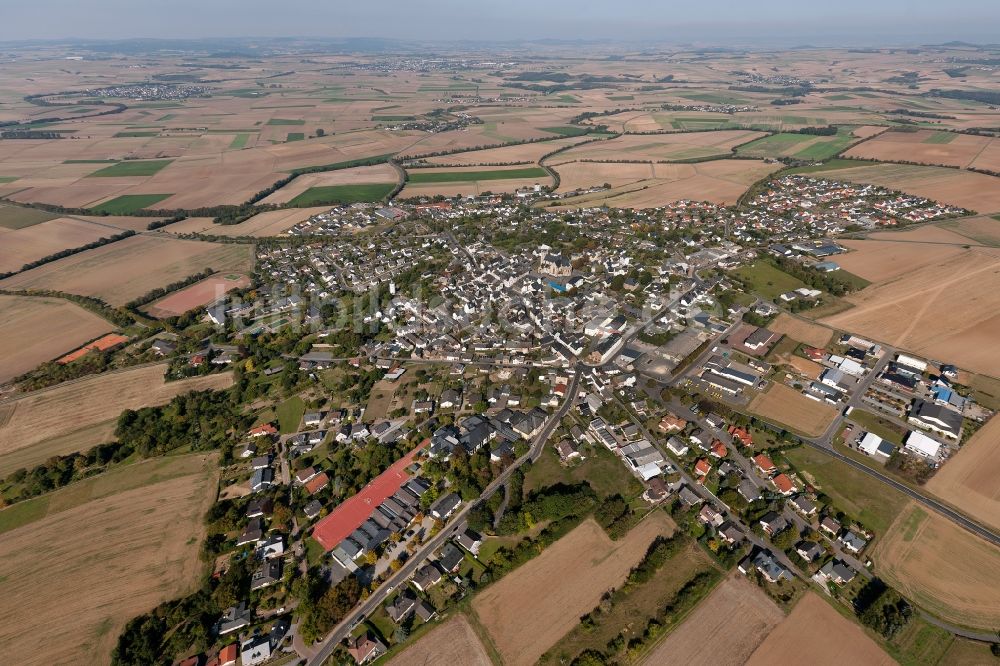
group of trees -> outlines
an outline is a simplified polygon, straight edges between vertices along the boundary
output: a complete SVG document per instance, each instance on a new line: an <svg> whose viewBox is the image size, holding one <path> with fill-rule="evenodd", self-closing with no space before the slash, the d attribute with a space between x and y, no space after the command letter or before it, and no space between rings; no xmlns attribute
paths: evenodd
<svg viewBox="0 0 1000 666"><path fill-rule="evenodd" d="M59 488L73 482L105 471L108 467L129 457L134 452L130 445L114 442L95 446L85 452L75 452L65 455L51 457L44 463L29 470L21 468L8 475L2 483L8 488L19 487L18 491L7 496L6 503L15 503Z"/></svg>
<svg viewBox="0 0 1000 666"><path fill-rule="evenodd" d="M335 585L329 587L316 569L310 569L306 575L295 580L292 587L292 593L299 601L296 613L299 618L299 633L308 645L325 634L343 619L361 598L363 590L356 576L348 576Z"/></svg>
<svg viewBox="0 0 1000 666"><path fill-rule="evenodd" d="M772 260L778 269L800 280L813 288L823 290L839 297L855 291L855 285L838 278L835 273L826 273L810 268L784 257L773 257Z"/></svg>
<svg viewBox="0 0 1000 666"><path fill-rule="evenodd" d="M868 582L856 596L853 603L855 612L861 623L877 632L887 639L891 638L906 625L913 613L912 607L898 592L876 577Z"/></svg>
<svg viewBox="0 0 1000 666"><path fill-rule="evenodd" d="M248 424L247 417L241 414L241 406L231 390L220 391L204 390L176 396L166 405L123 411L118 419L115 434L120 443L131 447L144 457L163 454L182 446L189 446L191 450L207 450L220 448L233 440L232 431L241 432Z"/></svg>
<svg viewBox="0 0 1000 666"><path fill-rule="evenodd" d="M597 506L594 511L594 518L598 523L608 534L611 538L616 540L626 534L635 524L641 516L631 509L629 503L618 493L605 497Z"/></svg>
<svg viewBox="0 0 1000 666"><path fill-rule="evenodd" d="M539 522L547 520L560 520L569 516L588 516L597 504L597 496L592 487L585 481L574 485L556 484L532 492L516 511L507 511L501 519L498 526L498 534L513 534L529 529Z"/></svg>

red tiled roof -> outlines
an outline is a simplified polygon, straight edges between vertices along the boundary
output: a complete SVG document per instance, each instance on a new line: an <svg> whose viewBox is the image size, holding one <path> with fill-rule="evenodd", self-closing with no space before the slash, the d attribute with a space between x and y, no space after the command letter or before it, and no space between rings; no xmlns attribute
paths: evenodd
<svg viewBox="0 0 1000 666"><path fill-rule="evenodd" d="M219 661L221 666L225 666L226 664L235 663L238 655L238 650L236 644L231 644L222 648L219 654Z"/></svg>
<svg viewBox="0 0 1000 666"><path fill-rule="evenodd" d="M794 485L790 479L784 474L782 473L775 476L772 481L775 486L780 492L785 493L791 492L794 488Z"/></svg>
<svg viewBox="0 0 1000 666"><path fill-rule="evenodd" d="M713 454L721 458L726 457L728 450L726 446L719 440L714 440L711 446L711 450Z"/></svg>
<svg viewBox="0 0 1000 666"><path fill-rule="evenodd" d="M703 459L699 459L696 463L694 468L696 473L702 475L707 475L711 469L711 465L707 461Z"/></svg>
<svg viewBox="0 0 1000 666"><path fill-rule="evenodd" d="M324 472L319 474L305 484L305 489L311 494L313 494L325 487L329 482L329 476Z"/></svg>
<svg viewBox="0 0 1000 666"><path fill-rule="evenodd" d="M384 500L395 493L410 477L405 470L412 463L415 456L430 440L425 440L416 448L397 461L388 469L369 483L365 488L339 505L328 515L317 523L313 530L313 537L328 551L332 550L366 520L374 509Z"/></svg>
<svg viewBox="0 0 1000 666"><path fill-rule="evenodd" d="M766 472L769 471L773 471L776 467L773 462L770 458L763 454L759 454L753 458L755 464L762 470Z"/></svg>

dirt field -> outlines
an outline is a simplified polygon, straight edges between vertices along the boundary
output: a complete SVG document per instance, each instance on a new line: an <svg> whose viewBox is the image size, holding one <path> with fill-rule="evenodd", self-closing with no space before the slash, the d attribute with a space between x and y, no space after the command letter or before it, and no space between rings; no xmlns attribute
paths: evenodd
<svg viewBox="0 0 1000 666"><path fill-rule="evenodd" d="M199 472L90 501L5 534L0 549L0 579L4 580L5 593L0 600L0 610L6 619L0 631L0 641L5 647L6 659L14 663L110 663L110 653L123 626L129 619L165 600L184 595L194 587L202 567L197 555L202 529L202 515L215 494L215 457L206 457L206 467Z"/></svg>
<svg viewBox="0 0 1000 666"><path fill-rule="evenodd" d="M219 274L205 279L173 293L151 304L147 310L153 317L160 318L180 315L191 310L214 302L231 290L248 287L251 283L248 277L241 275L227 275Z"/></svg>
<svg viewBox="0 0 1000 666"><path fill-rule="evenodd" d="M620 584L630 569L642 558L651 542L658 534L670 534L675 527L664 514L657 512L638 525L622 540L613 543L596 523L589 519L535 558L488 588L474 599L473 608L490 634L507 665L514 666L532 664L552 645L579 622L579 617L593 608L607 590ZM538 589L546 589L546 594L539 596Z"/></svg>
<svg viewBox="0 0 1000 666"><path fill-rule="evenodd" d="M771 666L788 660L791 655L808 655L808 662L817 666L841 666L845 664L855 664L867 666L888 666L895 663L862 629L841 615L815 593L810 591L798 602L793 610L767 637L746 662L747 666Z"/></svg>
<svg viewBox="0 0 1000 666"><path fill-rule="evenodd" d="M947 245L935 243L896 242L872 240L843 240L842 243L853 251L838 255L836 261L842 268L873 283L881 283L910 273L959 255L964 251L961 245ZM898 239L905 241L905 232L900 232Z"/></svg>
<svg viewBox="0 0 1000 666"><path fill-rule="evenodd" d="M939 227L959 234L971 240L985 245L1000 246L1000 221L991 217L982 217L968 218L940 223Z"/></svg>
<svg viewBox="0 0 1000 666"><path fill-rule="evenodd" d="M738 666L744 663L775 626L785 619L781 609L756 586L740 574L733 574L713 591L710 596L699 604L691 615L648 655L643 663L650 666L668 663L713 666Z"/></svg>
<svg viewBox="0 0 1000 666"><path fill-rule="evenodd" d="M1000 529L1000 418L994 416L938 471L926 485L927 489L972 517L996 529Z"/></svg>
<svg viewBox="0 0 1000 666"><path fill-rule="evenodd" d="M1000 330L1000 250L976 246L966 249L947 246L934 246L948 248L937 252L946 258L906 272L845 298L856 307L824 319L823 323L904 348L942 362L953 363L963 368L994 376L1000 375L1000 357L993 346ZM928 246L906 243L896 243L910 248ZM890 248L889 253L905 253L906 249ZM918 250L927 256L928 250Z"/></svg>
<svg viewBox="0 0 1000 666"><path fill-rule="evenodd" d="M993 630L1000 622L1000 583L995 574L1000 568L1000 549L966 531L940 515L923 509L911 501L872 553L876 573L921 607L943 620L978 629Z"/></svg>
<svg viewBox="0 0 1000 666"><path fill-rule="evenodd" d="M536 163L545 155L566 146L574 145L593 138L593 137L582 136L556 140L524 144L492 149L465 152L426 158L423 161L429 164L435 164L445 166L465 166L488 165L520 163Z"/></svg>
<svg viewBox="0 0 1000 666"><path fill-rule="evenodd" d="M122 410L166 403L175 395L193 390L222 389L232 385L232 373L224 373L165 383L163 379L165 365L153 365L111 374L98 375L76 382L35 393L14 401L0 404L0 409L14 408L0 426L0 474L7 473L7 455L16 452L19 466L31 465L25 458L37 443L48 442L33 464L43 461L50 456L84 449L107 440L103 438L92 441L71 437L74 433L116 419ZM59 444L64 437L71 448L60 449ZM105 434L101 429L96 429L94 435Z"/></svg>
<svg viewBox="0 0 1000 666"><path fill-rule="evenodd" d="M64 250L82 246L102 238L119 234L120 230L80 219L59 218L20 229L12 230L0 227L0 242L3 246L3 251L0 255L0 272L10 272L20 270L24 264L31 262Z"/></svg>
<svg viewBox="0 0 1000 666"><path fill-rule="evenodd" d="M52 360L114 329L109 322L65 299L0 295L0 383L29 371L45 361Z"/></svg>
<svg viewBox="0 0 1000 666"><path fill-rule="evenodd" d="M796 318L786 313L782 313L766 327L771 331L785 335L795 340L817 348L824 348L829 344L834 332L825 327Z"/></svg>
<svg viewBox="0 0 1000 666"><path fill-rule="evenodd" d="M849 150L846 155L850 157L889 161L904 161L964 167L970 166L982 155L985 161L991 161L993 153L1000 150L1000 142L990 137L959 134L928 130L918 130L914 132L889 131Z"/></svg>
<svg viewBox="0 0 1000 666"><path fill-rule="evenodd" d="M0 288L11 289L50 289L100 298L113 306L119 306L156 288L165 286L210 267L224 273L245 271L250 268L252 249L250 245L220 244L171 238L167 236L133 236L122 241L84 252L50 263L1 281Z"/></svg>
<svg viewBox="0 0 1000 666"><path fill-rule="evenodd" d="M820 435L838 414L837 409L827 404L810 399L800 392L784 384L773 383L768 390L754 398L748 408L752 412L810 436Z"/></svg>
<svg viewBox="0 0 1000 666"><path fill-rule="evenodd" d="M412 645L388 661L386 666L491 666L492 662L474 631L465 615L459 614L429 632Z"/></svg>
<svg viewBox="0 0 1000 666"><path fill-rule="evenodd" d="M777 165L751 160L717 160L696 164L634 164L566 163L553 166L562 179L560 191L610 184L613 189L568 198L560 201L556 210L606 205L639 209L660 206L678 200L687 199L731 205L755 182L777 169Z"/></svg>
<svg viewBox="0 0 1000 666"><path fill-rule="evenodd" d="M978 173L941 167L888 164L815 172L813 176L864 183L872 183L983 213L994 213L1000 211L1000 188L996 177Z"/></svg>

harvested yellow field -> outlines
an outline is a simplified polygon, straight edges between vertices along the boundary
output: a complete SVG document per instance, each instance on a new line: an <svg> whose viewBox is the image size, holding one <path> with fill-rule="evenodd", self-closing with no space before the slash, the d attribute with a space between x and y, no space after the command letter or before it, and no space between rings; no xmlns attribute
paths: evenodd
<svg viewBox="0 0 1000 666"><path fill-rule="evenodd" d="M919 130L915 131L888 131L873 139L850 149L846 154L849 157L887 161L903 161L963 167L968 167L997 140L991 137L942 132L934 130Z"/></svg>
<svg viewBox="0 0 1000 666"><path fill-rule="evenodd" d="M938 226L961 235L971 240L985 245L1000 246L1000 220L986 216L967 218L944 222Z"/></svg>
<svg viewBox="0 0 1000 666"><path fill-rule="evenodd" d="M437 665L468 666L492 666L489 656L465 615L459 614L427 633L412 645L395 656L387 662L387 666L433 666Z"/></svg>
<svg viewBox="0 0 1000 666"><path fill-rule="evenodd" d="M837 255L836 263L846 270L873 283L885 282L959 255L963 253L963 248L959 245L951 245L931 243L903 242L872 240L844 240L840 243L849 248L851 252ZM908 232L901 232L900 237L906 240L902 235Z"/></svg>
<svg viewBox="0 0 1000 666"><path fill-rule="evenodd" d="M197 472L82 503L5 534L0 547L0 579L4 580L5 593L0 598L0 610L5 618L0 634L7 662L31 664L74 663L108 664L120 631L128 620L166 600L189 593L196 585L202 566L197 554L203 530L202 515L215 496L216 456L197 456L205 463Z"/></svg>
<svg viewBox="0 0 1000 666"><path fill-rule="evenodd" d="M594 521L589 519L530 561L492 585L474 599L473 607L507 665L524 666L535 663L541 655L579 622L579 618L595 606L606 591L621 584L630 569L641 560L650 544L657 536L672 533L675 527L665 514L656 511L630 531L626 537L614 543Z"/></svg>
<svg viewBox="0 0 1000 666"><path fill-rule="evenodd" d="M591 140L592 137L582 136L555 140L521 144L512 146L482 150L471 151L425 158L420 162L444 166L474 166L481 165L486 166L519 164L526 165L535 164L545 155L564 147L578 144L584 141Z"/></svg>
<svg viewBox="0 0 1000 666"><path fill-rule="evenodd" d="M246 272L251 268L253 247L249 245L235 244L219 244L200 241L175 239L166 235L156 236L140 235L73 255L0 281L0 288L54 290L99 298L114 306L120 306L155 289L180 280L209 268L219 272Z"/></svg>
<svg viewBox="0 0 1000 666"><path fill-rule="evenodd" d="M106 320L65 299L57 298L0 295L0 384L31 370L40 364L54 359L112 330L113 326Z"/></svg>
<svg viewBox="0 0 1000 666"><path fill-rule="evenodd" d="M730 154L732 148L765 135L760 132L741 130L723 130L725 131L659 134L655 135L627 135L603 141L586 144L559 154L560 161L581 160L645 160L650 161L696 159L710 156Z"/></svg>
<svg viewBox="0 0 1000 666"><path fill-rule="evenodd" d="M0 242L4 248L0 256L0 273L18 271L26 264L67 249L77 248L95 241L121 233L120 229L114 228L80 219L62 217L19 229L12 230L0 227Z"/></svg>
<svg viewBox="0 0 1000 666"><path fill-rule="evenodd" d="M823 348L828 345L833 335L833 330L793 316L787 313L782 313L766 327L770 330L785 335L795 340L817 348Z"/></svg>
<svg viewBox="0 0 1000 666"><path fill-rule="evenodd" d="M862 629L840 614L815 593L810 591L798 602L793 610L767 637L746 662L747 666L769 666L786 661L793 655L808 655L808 662L817 666L841 666L845 664L855 664L867 666L888 666L896 663Z"/></svg>
<svg viewBox="0 0 1000 666"><path fill-rule="evenodd" d="M973 518L995 529L1000 529L1000 418L995 416L962 446L961 450L946 463L931 479L926 485L927 489Z"/></svg>
<svg viewBox="0 0 1000 666"><path fill-rule="evenodd" d="M877 545L872 555L878 575L922 608L948 622L979 629L992 630L1000 623L1000 582L995 574L1000 568L1000 549L956 525L937 513L926 511L914 502L910 502Z"/></svg>
<svg viewBox="0 0 1000 666"><path fill-rule="evenodd" d="M739 574L733 574L721 584L661 643L648 655L643 664L650 666L668 663L713 666L741 666L773 629L785 618L780 608L755 585Z"/></svg>
<svg viewBox="0 0 1000 666"><path fill-rule="evenodd" d="M967 249L959 247L942 253L947 259L924 265L920 270L911 270L846 297L855 307L824 319L823 323L913 351L940 362L952 363L972 371L1000 377L1000 355L996 354L995 343L1000 331L1000 250L975 246Z"/></svg>
<svg viewBox="0 0 1000 666"><path fill-rule="evenodd" d="M164 382L165 363L94 376L40 391L0 405L12 409L0 428L0 471L4 466L5 455L18 451L21 466L26 465L25 456L33 445L42 442L49 442L33 464L37 464L52 455L68 453L84 449L107 440L89 441L71 437L72 448L59 451L58 440L79 431L116 419L122 411L166 403L174 396L194 390L223 389L232 385L233 378L230 372L170 382ZM99 428L94 434L102 434Z"/></svg>
<svg viewBox="0 0 1000 666"><path fill-rule="evenodd" d="M752 412L779 425L783 425L808 436L820 436L838 415L837 409L829 405L807 397L799 391L783 384L774 382L767 391L755 397L747 408Z"/></svg>
<svg viewBox="0 0 1000 666"><path fill-rule="evenodd" d="M564 190L609 184L614 185L610 190L585 194L560 200L554 209L558 210L607 205L617 207L641 209L660 206L682 199L706 201L722 205L732 205L754 183L777 169L780 165L751 160L716 160L695 164L626 164L568 163L552 166L563 177L564 171L570 178L560 184ZM622 182L639 175L638 181Z"/></svg>

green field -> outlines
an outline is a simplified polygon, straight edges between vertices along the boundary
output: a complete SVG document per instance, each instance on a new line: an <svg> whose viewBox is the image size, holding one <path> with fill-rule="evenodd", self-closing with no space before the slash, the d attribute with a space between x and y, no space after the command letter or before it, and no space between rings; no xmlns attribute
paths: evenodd
<svg viewBox="0 0 1000 666"><path fill-rule="evenodd" d="M176 117L177 114L173 114L171 113L163 116L157 119L157 122L163 122L171 120Z"/></svg>
<svg viewBox="0 0 1000 666"><path fill-rule="evenodd" d="M9 183L16 181L20 177L14 176L0 176L0 184L4 184Z"/></svg>
<svg viewBox="0 0 1000 666"><path fill-rule="evenodd" d="M13 230L26 228L31 226L57 218L59 216L40 210L31 208L12 205L0 205L0 227Z"/></svg>
<svg viewBox="0 0 1000 666"><path fill-rule="evenodd" d="M811 139L810 135L790 133L779 133L752 141L737 148L737 154L764 157L775 157L783 155L793 146Z"/></svg>
<svg viewBox="0 0 1000 666"><path fill-rule="evenodd" d="M372 120L378 122L384 122L411 121L416 119L416 117L411 115L377 115L373 116Z"/></svg>
<svg viewBox="0 0 1000 666"><path fill-rule="evenodd" d="M601 445L582 451L586 459L580 463L567 467L561 465L558 456L552 448L545 449L537 462L533 463L525 475L524 489L525 495L533 490L558 483L572 484L587 480L600 496L619 493L629 501L641 495L644 489L641 485L616 456Z"/></svg>
<svg viewBox="0 0 1000 666"><path fill-rule="evenodd" d="M725 104L740 105L749 103L748 99L741 97L723 93L714 93L710 92L700 93L684 93L677 96L688 100L697 101L713 104Z"/></svg>
<svg viewBox="0 0 1000 666"><path fill-rule="evenodd" d="M555 127L543 127L538 129L544 130L543 131L569 137L582 135L587 133L586 129L572 126L557 126Z"/></svg>
<svg viewBox="0 0 1000 666"><path fill-rule="evenodd" d="M934 133L922 142L928 144L946 144L952 142L958 135L957 133L944 131L939 131Z"/></svg>
<svg viewBox="0 0 1000 666"><path fill-rule="evenodd" d="M299 141L305 139L305 134L301 132L295 132L291 133L288 133L286 139L287 142Z"/></svg>
<svg viewBox="0 0 1000 666"><path fill-rule="evenodd" d="M247 144L250 137L250 133L240 133L235 136L232 141L229 147L231 149L239 149L244 148Z"/></svg>
<svg viewBox="0 0 1000 666"><path fill-rule="evenodd" d="M752 290L770 299L776 299L780 294L806 286L800 280L778 269L769 262L762 260L758 260L753 264L735 269L734 274L749 283Z"/></svg>
<svg viewBox="0 0 1000 666"><path fill-rule="evenodd" d="M634 95L615 95L613 96L608 96L608 99L612 101L629 101L634 99Z"/></svg>
<svg viewBox="0 0 1000 666"><path fill-rule="evenodd" d="M737 153L741 155L761 157L777 157L788 156L801 159L816 160L822 160L832 157L843 150L855 140L849 133L841 133L835 136L818 138L814 135L791 133L780 133L753 141L737 148ZM798 144L814 141L801 150L794 150Z"/></svg>
<svg viewBox="0 0 1000 666"><path fill-rule="evenodd" d="M72 160L65 160L61 163L66 164L111 164L118 163L120 160L112 159L79 159L75 160L71 159Z"/></svg>
<svg viewBox="0 0 1000 666"><path fill-rule="evenodd" d="M422 170L416 170L409 172L408 182L416 184L425 183L460 182L467 182L491 180L498 180L544 178L548 178L548 172L539 167L525 167L527 168L500 170L451 172L426 172Z"/></svg>
<svg viewBox="0 0 1000 666"><path fill-rule="evenodd" d="M553 98L554 101L567 104L576 104L580 102L580 100L574 96L569 94L563 94Z"/></svg>
<svg viewBox="0 0 1000 666"><path fill-rule="evenodd" d="M90 210L95 213L104 213L114 215L128 215L153 205L174 195L172 194L152 194L122 195L91 208Z"/></svg>
<svg viewBox="0 0 1000 666"><path fill-rule="evenodd" d="M286 434L295 432L298 428L303 416L305 409L305 403L299 396L293 396L279 405L276 410L277 417L279 422L279 429L281 434Z"/></svg>
<svg viewBox="0 0 1000 666"><path fill-rule="evenodd" d="M341 203L374 202L382 199L392 192L396 185L391 183L377 183L373 184L361 184L311 187L288 202L289 207L305 207L319 205Z"/></svg>
<svg viewBox="0 0 1000 666"><path fill-rule="evenodd" d="M786 457L799 470L807 474L819 486L819 490L831 498L836 506L861 522L881 536L908 503L906 496L874 478L807 445L786 451Z"/></svg>
<svg viewBox="0 0 1000 666"><path fill-rule="evenodd" d="M297 126L304 125L305 121L301 119L293 119L271 118L265 123L270 126Z"/></svg>
<svg viewBox="0 0 1000 666"><path fill-rule="evenodd" d="M158 131L123 131L114 134L113 138L129 138L152 137L158 136L160 132Z"/></svg>
<svg viewBox="0 0 1000 666"><path fill-rule="evenodd" d="M141 160L119 162L90 174L88 177L139 177L152 176L173 162L173 160L168 159L164 160Z"/></svg>

